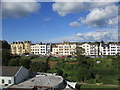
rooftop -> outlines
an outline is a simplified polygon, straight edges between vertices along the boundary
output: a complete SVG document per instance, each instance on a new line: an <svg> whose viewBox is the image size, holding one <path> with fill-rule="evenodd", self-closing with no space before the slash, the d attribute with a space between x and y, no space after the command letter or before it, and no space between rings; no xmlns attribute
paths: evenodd
<svg viewBox="0 0 120 90"><path fill-rule="evenodd" d="M36 77L34 77L23 82L16 85L11 86L10 88L33 88L34 86L43 87L52 87L56 86L61 83L63 82L63 78L60 76L58 76L54 74L39 74L41 75L36 75Z"/></svg>
<svg viewBox="0 0 120 90"><path fill-rule="evenodd" d="M0 67L2 70L2 75L0 75L1 76L15 76L15 75L21 67L13 66L0 66Z"/></svg>

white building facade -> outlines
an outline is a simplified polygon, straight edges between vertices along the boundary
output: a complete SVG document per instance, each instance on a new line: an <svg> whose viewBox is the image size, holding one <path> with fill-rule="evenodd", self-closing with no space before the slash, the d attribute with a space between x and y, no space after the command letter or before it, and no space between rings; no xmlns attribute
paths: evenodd
<svg viewBox="0 0 120 90"><path fill-rule="evenodd" d="M78 44L77 47L80 47L84 49L85 51L84 55L98 55L99 51L98 53L99 45L96 43L85 43L81 44Z"/></svg>
<svg viewBox="0 0 120 90"><path fill-rule="evenodd" d="M115 42L109 43L96 43L92 42L94 43L90 42L92 43L83 43L79 45L78 43L77 47L82 47L85 51L84 55L88 55L92 56L95 55L93 56L104 55L115 55L119 53L120 53L120 43Z"/></svg>
<svg viewBox="0 0 120 90"><path fill-rule="evenodd" d="M99 46L100 51L100 55L115 55L120 53L120 43L103 43L105 44L100 43L100 48Z"/></svg>
<svg viewBox="0 0 120 90"><path fill-rule="evenodd" d="M32 44L31 47L31 54L38 55L50 55L51 53L51 44L39 43L35 44Z"/></svg>

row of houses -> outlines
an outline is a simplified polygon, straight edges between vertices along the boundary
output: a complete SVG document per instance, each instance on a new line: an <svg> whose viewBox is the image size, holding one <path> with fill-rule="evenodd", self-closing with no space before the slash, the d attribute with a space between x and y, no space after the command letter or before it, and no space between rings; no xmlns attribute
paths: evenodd
<svg viewBox="0 0 120 90"><path fill-rule="evenodd" d="M11 45L11 52L12 54L16 54L19 55L23 54L27 53L25 54L41 55L56 55L54 56L58 55L56 56L65 55L75 55L76 51L77 46L78 47L82 47L80 48L84 49L84 55L91 55L89 56L96 55L115 55L119 53L120 51L120 43L116 42L110 42L106 43L98 42L81 42L83 43L77 42L71 42L55 43L37 43L33 44L29 41L25 41L23 42L13 42Z"/></svg>

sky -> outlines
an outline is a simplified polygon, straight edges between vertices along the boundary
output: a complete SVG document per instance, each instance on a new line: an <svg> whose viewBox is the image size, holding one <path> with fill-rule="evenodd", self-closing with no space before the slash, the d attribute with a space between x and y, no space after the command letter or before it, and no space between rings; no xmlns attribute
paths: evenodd
<svg viewBox="0 0 120 90"><path fill-rule="evenodd" d="M118 39L118 19L119 15L118 12L118 4L114 2L31 2L21 2L3 2L2 5L2 14L0 17L2 17L2 40L7 40L10 44L14 41L20 41L29 40L35 43L36 42L61 42L65 41L76 42L91 42L104 40L105 41L117 41Z"/></svg>

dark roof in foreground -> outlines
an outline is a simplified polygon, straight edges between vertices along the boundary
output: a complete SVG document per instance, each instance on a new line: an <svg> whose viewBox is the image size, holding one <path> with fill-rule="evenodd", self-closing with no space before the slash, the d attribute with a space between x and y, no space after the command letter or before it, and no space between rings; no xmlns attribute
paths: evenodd
<svg viewBox="0 0 120 90"><path fill-rule="evenodd" d="M2 76L15 76L15 75L21 67L15 66L0 66L0 67L2 70ZM0 75L1 77L1 73Z"/></svg>

